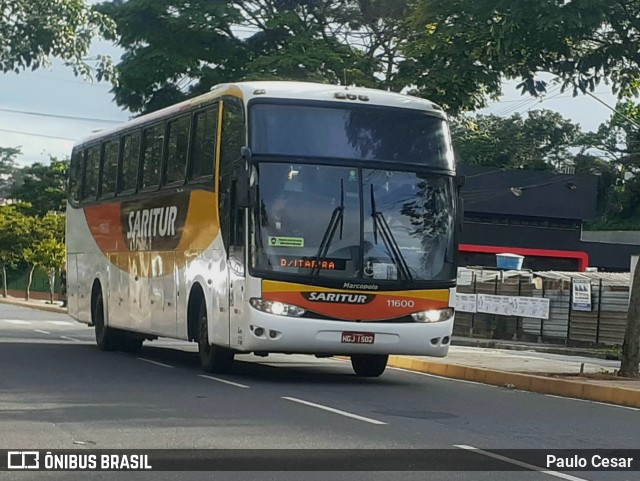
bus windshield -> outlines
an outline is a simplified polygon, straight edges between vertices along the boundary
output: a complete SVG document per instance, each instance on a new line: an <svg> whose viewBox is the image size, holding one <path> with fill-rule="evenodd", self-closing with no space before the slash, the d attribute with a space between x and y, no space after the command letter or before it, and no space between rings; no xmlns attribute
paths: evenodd
<svg viewBox="0 0 640 481"><path fill-rule="evenodd" d="M324 107L320 106L258 103L251 107L251 146L254 153L263 154L370 160L382 160L422 165L439 169L454 170L454 163L447 123L444 119L422 111L369 106L347 107Z"/></svg>
<svg viewBox="0 0 640 481"><path fill-rule="evenodd" d="M417 281L450 280L455 278L454 243L455 208L453 179L449 176L423 173L308 164L261 162L259 166L258 208L254 212L254 229L252 264L255 269L292 275L330 278L343 280Z"/></svg>

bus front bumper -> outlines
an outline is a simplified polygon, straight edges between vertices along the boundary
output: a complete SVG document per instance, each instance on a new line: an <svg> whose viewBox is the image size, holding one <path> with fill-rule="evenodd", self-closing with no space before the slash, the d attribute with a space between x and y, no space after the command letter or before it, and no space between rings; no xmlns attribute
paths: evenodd
<svg viewBox="0 0 640 481"><path fill-rule="evenodd" d="M326 355L375 354L397 354L442 357L447 355L453 328L454 319L436 323L419 323L352 322L278 316L260 312L254 309L248 309L246 331L242 333L241 345L237 346L240 351L270 353L302 353Z"/></svg>

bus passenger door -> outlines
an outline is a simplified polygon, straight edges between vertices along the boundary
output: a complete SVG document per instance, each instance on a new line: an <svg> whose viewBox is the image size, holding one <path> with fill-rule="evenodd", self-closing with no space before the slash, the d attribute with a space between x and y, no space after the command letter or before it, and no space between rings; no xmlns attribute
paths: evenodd
<svg viewBox="0 0 640 481"><path fill-rule="evenodd" d="M175 263L175 253L171 251L165 252L153 252L151 258L150 301L151 305L152 321L156 333L172 338L177 336L176 286Z"/></svg>

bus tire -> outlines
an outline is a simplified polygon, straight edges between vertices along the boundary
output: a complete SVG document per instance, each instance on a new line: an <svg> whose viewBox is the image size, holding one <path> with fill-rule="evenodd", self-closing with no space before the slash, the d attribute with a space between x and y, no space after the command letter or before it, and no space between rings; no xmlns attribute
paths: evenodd
<svg viewBox="0 0 640 481"><path fill-rule="evenodd" d="M234 358L234 353L232 350L210 344L208 337L208 322L206 310L206 303L201 301L198 320L198 349L202 368L205 372L216 373L222 373L229 372L232 366Z"/></svg>
<svg viewBox="0 0 640 481"><path fill-rule="evenodd" d="M99 350L106 351L114 351L119 349L121 342L121 336L119 332L106 326L105 323L104 308L102 296L102 292L97 292L93 306L92 320L94 325L96 343Z"/></svg>
<svg viewBox="0 0 640 481"><path fill-rule="evenodd" d="M373 354L369 355L361 354L351 356L351 363L356 375L360 377L378 377L385 371L388 360L388 355L381 355Z"/></svg>

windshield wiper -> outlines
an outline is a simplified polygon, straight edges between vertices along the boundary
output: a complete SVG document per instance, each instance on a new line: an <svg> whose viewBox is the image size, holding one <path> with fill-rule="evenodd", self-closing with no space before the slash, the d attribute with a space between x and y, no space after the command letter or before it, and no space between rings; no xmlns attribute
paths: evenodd
<svg viewBox="0 0 640 481"><path fill-rule="evenodd" d="M319 275L320 269L320 261L325 258L327 254L336 232L339 226L340 232L339 238L342 239L343 235L344 213L344 187L343 178L340 181L341 186L340 201L340 205L333 210L329 223L326 228L316 256L317 264L312 270L311 275L315 276Z"/></svg>
<svg viewBox="0 0 640 481"><path fill-rule="evenodd" d="M372 211L371 215L373 220L374 236L374 241L377 245L378 230L380 232L383 242L387 250L390 254L400 273L409 281L414 281L409 267L389 226L382 212L377 211L373 184L370 184L370 191Z"/></svg>

